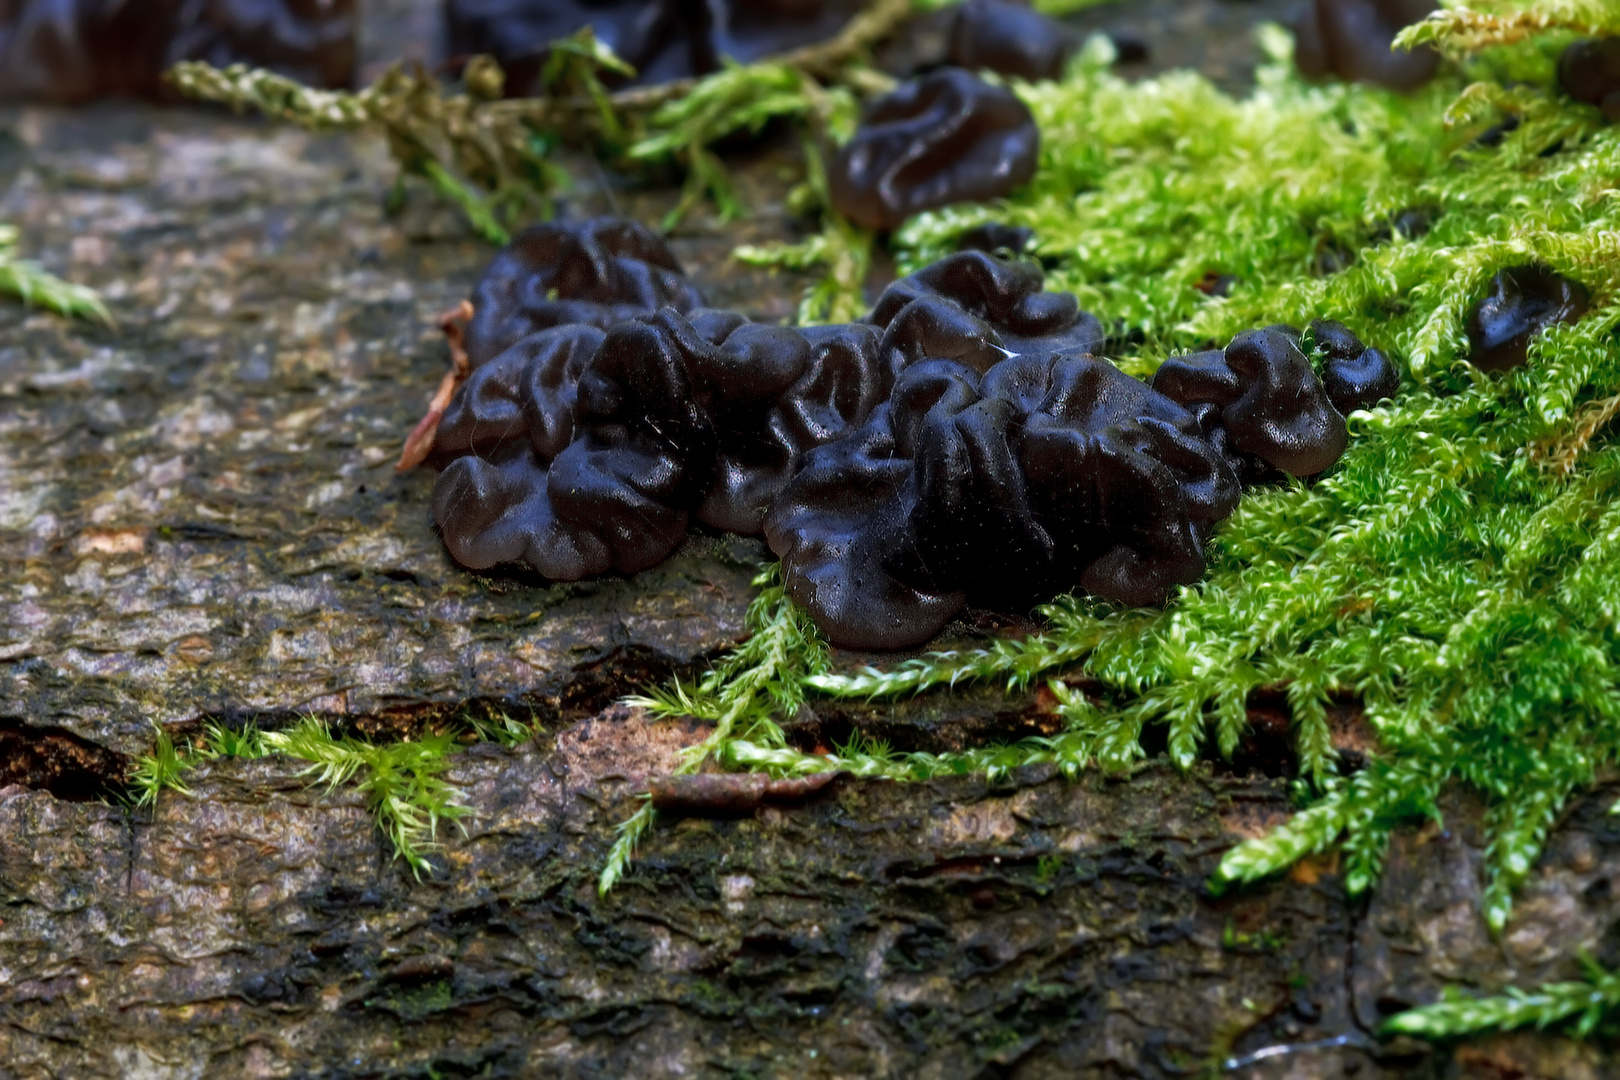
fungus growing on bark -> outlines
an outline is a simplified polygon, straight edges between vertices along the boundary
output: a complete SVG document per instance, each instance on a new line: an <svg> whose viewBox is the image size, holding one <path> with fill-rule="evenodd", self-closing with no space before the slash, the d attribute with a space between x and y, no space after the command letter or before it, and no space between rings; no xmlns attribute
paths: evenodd
<svg viewBox="0 0 1620 1080"><path fill-rule="evenodd" d="M945 68L908 83L870 104L853 138L839 152L829 168L828 179L833 206L852 222L871 229L894 230L912 213L961 201L984 201L1006 195L1034 174L1040 134L1028 109L1010 90L989 84L958 68Z"/></svg>
<svg viewBox="0 0 1620 1080"><path fill-rule="evenodd" d="M1335 77L1348 81L1371 83L1402 92L1412 92L1432 78L1439 67L1439 53L1426 45L1407 51L1392 51L1391 44L1402 29L1427 17L1437 6L1430 0L1308 0L1290 22L1295 34L1295 63L1302 74L1311 79Z"/></svg>
<svg viewBox="0 0 1620 1080"><path fill-rule="evenodd" d="M1620 38L1608 37L1575 42L1567 47L1560 56L1557 70L1560 86L1574 99L1598 107L1610 121L1620 120Z"/></svg>
<svg viewBox="0 0 1620 1080"><path fill-rule="evenodd" d="M1587 310L1589 295L1584 286L1561 276L1541 263L1504 268L1491 278L1485 297L1474 306L1466 323L1470 347L1469 360L1482 370L1493 372L1504 371L1525 364L1531 337L1551 324L1577 321Z"/></svg>
<svg viewBox="0 0 1620 1080"><path fill-rule="evenodd" d="M356 21L354 0L144 0L128 3L107 3L102 0L14 0L0 4L0 99L81 102L106 95L163 96L162 72L181 60L203 60L220 67L239 62L270 68L310 86L336 89L352 85L356 61Z"/></svg>
<svg viewBox="0 0 1620 1080"><path fill-rule="evenodd" d="M606 332L574 324L527 337L473 374L446 414L439 450L459 455L441 474L434 495L434 514L453 557L473 569L517 561L554 580L570 580L610 571L629 573L656 565L680 545L692 516L715 528L757 535L767 508L808 449L846 434L886 398L894 377L878 356L876 329L861 324L805 330L751 323L735 313L699 310L689 320L669 307L651 316L618 322Z"/></svg>
<svg viewBox="0 0 1620 1080"><path fill-rule="evenodd" d="M807 454L805 466L783 491L766 520L766 540L782 559L786 587L833 643L846 647L896 649L924 642L969 601L996 608L1019 607L1078 583L1097 595L1136 604L1163 602L1174 585L1197 580L1204 568L1203 543L1212 525L1237 505L1238 480L1227 460L1202 434L1192 413L1105 362L1088 357L1024 355L1007 359L983 374L948 360L923 360L903 372L890 399L859 432Z"/></svg>
<svg viewBox="0 0 1620 1080"><path fill-rule="evenodd" d="M968 69L986 69L1032 81L1059 78L1068 60L1080 44L1079 35L1068 27L1024 5L1003 0L967 0L959 9L951 31L949 50L950 62Z"/></svg>

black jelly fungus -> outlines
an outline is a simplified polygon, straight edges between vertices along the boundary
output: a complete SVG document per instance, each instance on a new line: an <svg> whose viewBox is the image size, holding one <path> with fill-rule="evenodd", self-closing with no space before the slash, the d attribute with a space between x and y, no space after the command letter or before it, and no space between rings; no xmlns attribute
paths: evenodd
<svg viewBox="0 0 1620 1080"><path fill-rule="evenodd" d="M1393 397L1399 389L1399 375L1390 359L1379 349L1366 347L1357 336L1341 323L1331 320L1315 320L1308 331L1316 348L1323 355L1322 385L1333 407L1343 415L1375 405L1383 399Z"/></svg>
<svg viewBox="0 0 1620 1080"><path fill-rule="evenodd" d="M1210 405L1217 410L1227 449L1247 455L1292 476L1311 476L1324 470L1341 456L1348 438L1343 416L1332 404L1297 341L1281 328L1267 328L1238 335L1225 349L1169 358L1159 367L1152 380L1152 387L1184 406Z"/></svg>
<svg viewBox="0 0 1620 1080"><path fill-rule="evenodd" d="M1469 360L1482 370L1496 372L1524 365L1531 337L1550 325L1576 321L1586 312L1590 296L1584 286L1561 276L1541 263L1504 268L1492 277L1485 296L1471 309L1466 328L1470 344Z"/></svg>
<svg viewBox="0 0 1620 1080"><path fill-rule="evenodd" d="M1229 463L1200 433L1193 414L1107 363L1087 356L1024 355L1007 359L983 373L943 359L919 361L903 372L890 399L860 431L811 452L766 519L766 539L783 561L785 585L833 642L844 647L890 649L920 644L969 601L1005 609L1078 584L1099 596L1134 604L1162 602L1175 585L1194 582L1204 570L1203 543L1211 527L1237 504L1238 481Z"/></svg>
<svg viewBox="0 0 1620 1080"><path fill-rule="evenodd" d="M1439 68L1439 53L1425 45L1409 51L1390 49L1399 30L1424 19L1437 8L1433 0L1308 0L1290 22L1295 34L1295 63L1302 74L1311 79L1333 78L1370 83L1401 92L1411 92L1429 81Z"/></svg>
<svg viewBox="0 0 1620 1080"><path fill-rule="evenodd" d="M479 288L472 321L487 316L488 332L479 359L444 413L433 450L444 466L434 491L433 512L450 555L474 570L516 562L554 580L639 571L665 560L683 540L692 521L735 533L762 534L783 561L785 586L835 645L887 649L921 644L968 603L1003 611L1021 609L1068 588L1128 604L1157 604L1205 571L1204 543L1238 501L1242 483L1321 472L1341 453L1347 434L1336 404L1382 394L1380 356L1338 323L1317 321L1306 337L1347 389L1332 400L1301 351L1301 331L1278 325L1239 336L1225 349L1166 360L1151 386L1090 355L1105 333L1069 294L1046 293L1038 265L960 251L893 283L863 322L801 329L755 323L735 313L657 301L697 297L653 234L606 220L550 230L502 253Z"/></svg>
<svg viewBox="0 0 1620 1080"><path fill-rule="evenodd" d="M959 8L951 31L949 57L951 63L970 70L985 69L1031 81L1055 79L1061 75L1065 65L1080 43L1079 35L1068 27L1026 6L1004 0L967 0Z"/></svg>
<svg viewBox="0 0 1620 1080"><path fill-rule="evenodd" d="M1073 294L1044 292L1041 268L1029 262L1004 260L980 251L959 251L887 286L867 320L885 329L884 343L904 352L908 360L926 356L961 360L982 370L1011 352L1087 353L1101 346L1106 334L1098 319L1080 309ZM967 317L942 308L942 302Z"/></svg>
<svg viewBox="0 0 1620 1080"><path fill-rule="evenodd" d="M1015 255L1027 251L1034 241L1034 230L1026 226L1017 226L995 222L987 222L968 229L957 238L957 251L980 251L993 254L1007 252Z"/></svg>
<svg viewBox="0 0 1620 1080"><path fill-rule="evenodd" d="M507 93L514 96L532 94L549 43L591 25L596 37L638 71L633 82L652 83L719 71L726 57L743 64L833 36L861 8L861 0L527 0L447 0L446 13L451 54L491 53L508 72Z"/></svg>
<svg viewBox="0 0 1620 1080"><path fill-rule="evenodd" d="M147 0L118 3L105 0L12 0L0 4L0 98L74 103L112 95L163 97L169 95L161 74L181 60L204 60L220 67L239 62L266 67L311 86L336 89L352 85L356 64L356 6L353 0Z"/></svg>
<svg viewBox="0 0 1620 1080"><path fill-rule="evenodd" d="M893 230L913 213L962 201L983 201L1006 195L1027 181L1035 172L1039 134L1029 109L1008 89L985 82L960 68L945 68L906 83L869 105L853 138L841 148L829 167L828 180L833 206L853 223L872 229Z"/></svg>
<svg viewBox="0 0 1620 1080"><path fill-rule="evenodd" d="M1559 82L1564 91L1576 100L1598 107L1609 120L1620 120L1620 37L1606 37L1575 42L1567 47L1560 56L1557 68Z"/></svg>

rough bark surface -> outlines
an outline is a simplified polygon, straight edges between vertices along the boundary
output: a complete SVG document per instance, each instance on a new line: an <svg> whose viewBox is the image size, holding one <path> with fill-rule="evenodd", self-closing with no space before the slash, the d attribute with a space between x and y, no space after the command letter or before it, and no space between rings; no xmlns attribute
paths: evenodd
<svg viewBox="0 0 1620 1080"><path fill-rule="evenodd" d="M1605 814L1617 791L1593 791L1567 817L1499 942L1481 920L1480 807L1456 796L1439 826L1403 833L1373 898L1349 903L1332 860L1303 863L1285 880L1216 900L1202 886L1223 851L1290 812L1282 705L1255 701L1255 737L1236 761L1182 775L1156 764L1127 782L1023 772L1000 786L965 777L907 786L842 779L806 798L735 818L663 817L619 891L600 899L594 882L615 826L701 730L615 705L623 694L700 666L739 637L759 543L698 536L669 564L635 578L564 586L472 576L449 564L429 522L430 473L393 474L392 462L447 362L433 317L465 296L490 251L422 191L393 217L382 208L393 170L375 141L310 136L216 113L109 107L0 110L0 219L20 225L26 250L56 272L104 291L118 326L98 329L0 302L0 1046L0 1076L885 1076L1598 1077L1620 1075L1610 1047L1535 1034L1437 1050L1372 1038L1379 1020L1454 983L1490 990L1573 976L1577 949L1620 964L1620 821ZM395 859L356 792L311 788L287 760L209 762L150 809L130 809L119 789L132 757L151 748L155 722L180 730L214 718L274 727L309 712L367 736L410 734L477 701L495 703L541 728L523 747L472 746L447 774L473 811L420 880ZM887 705L812 705L789 726L805 747L863 732L903 748L946 749L1051 730L1050 701L977 691ZM733 245L794 235L783 210L723 227L698 215L672 243L714 302L777 320L790 314L802 282L748 271L727 259ZM1239 83L1251 58L1221 26L1246 25L1272 5L1136 5L1157 66L1195 61ZM677 194L597 178L565 210L658 218ZM750 204L780 207L790 159L767 147L733 159ZM1347 707L1338 728L1351 761L1363 735ZM1085 17L1127 26L1126 4Z"/></svg>

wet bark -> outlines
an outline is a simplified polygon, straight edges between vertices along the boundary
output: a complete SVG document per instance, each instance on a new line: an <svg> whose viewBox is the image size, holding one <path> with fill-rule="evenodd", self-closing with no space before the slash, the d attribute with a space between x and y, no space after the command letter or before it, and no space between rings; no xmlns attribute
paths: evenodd
<svg viewBox="0 0 1620 1080"><path fill-rule="evenodd" d="M109 107L0 111L0 219L20 225L26 249L54 271L103 290L118 326L103 329L0 303L0 1021L0 1076L425 1075L1180 1076L1220 1070L1246 1077L1608 1076L1620 1069L1607 1047L1536 1034L1438 1050L1371 1037L1381 1018L1456 983L1490 990L1574 975L1577 949L1620 963L1612 889L1620 870L1620 825L1604 814L1616 791L1586 795L1555 836L1500 942L1481 921L1480 807L1457 795L1439 827L1402 834L1371 900L1347 901L1333 860L1304 863L1285 880L1217 900L1202 885L1223 851L1290 812L1281 704L1255 700L1255 737L1237 761L1180 774L1156 763L1128 782L1024 772L997 786L971 776L906 786L849 779L713 817L664 814L619 891L599 899L594 882L615 826L701 730L616 706L620 696L701 666L739 638L759 543L699 535L665 567L631 578L563 586L470 575L449 563L430 525L428 472L395 476L391 464L447 363L433 319L466 295L490 250L423 191L386 213L392 169L375 141L312 136L213 113ZM502 709L541 729L521 748L471 747L447 774L473 811L420 880L395 859L356 792L313 788L281 759L206 763L149 810L129 807L119 786L160 723L179 733L210 719L278 726L310 712L364 736L409 735L474 703ZM1050 701L976 691L888 705L812 704L789 727L806 748L866 733L904 749L947 749L1051 731ZM699 212L672 244L715 303L776 320L792 312L803 281L751 271L728 259L733 245L796 235L781 202L792 155L767 144L733 160L755 217L723 227ZM566 213L622 212L654 222L677 193L607 180L584 163ZM1236 38L1176 31L1164 6L1140 6L1161 22L1153 64L1185 63L1190 48L1221 76L1242 81ZM1270 9L1201 4L1208 26ZM1338 729L1351 754L1364 736L1347 706Z"/></svg>

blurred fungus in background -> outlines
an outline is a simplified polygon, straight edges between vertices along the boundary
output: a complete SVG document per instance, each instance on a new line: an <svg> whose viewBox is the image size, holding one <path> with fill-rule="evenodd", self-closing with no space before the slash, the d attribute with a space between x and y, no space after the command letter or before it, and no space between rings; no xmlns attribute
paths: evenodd
<svg viewBox="0 0 1620 1080"><path fill-rule="evenodd" d="M832 37L865 5L860 0L597 0L449 0L446 6L450 55L492 54L508 72L507 94L530 94L548 44L590 24L597 38L638 71L636 83L653 83L719 71L726 58L743 64Z"/></svg>
<svg viewBox="0 0 1620 1080"><path fill-rule="evenodd" d="M356 0L0 0L0 100L79 103L106 96L166 97L161 73L181 60L204 60L219 67L238 62L269 68L311 86L330 89L351 87L356 74Z"/></svg>

